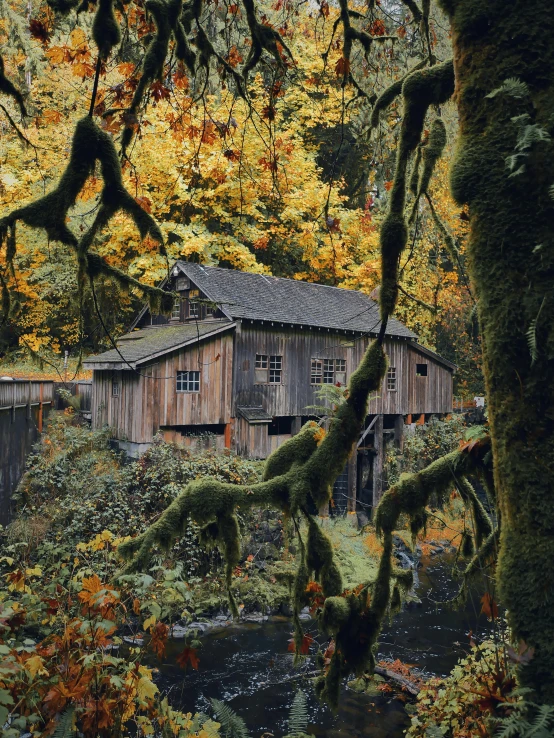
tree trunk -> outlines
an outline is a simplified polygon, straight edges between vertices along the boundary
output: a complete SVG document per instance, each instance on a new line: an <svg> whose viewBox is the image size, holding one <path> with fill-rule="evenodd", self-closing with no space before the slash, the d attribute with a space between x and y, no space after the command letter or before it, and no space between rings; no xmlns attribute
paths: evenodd
<svg viewBox="0 0 554 738"><path fill-rule="evenodd" d="M460 136L451 175L452 191L457 203L469 205L470 223L469 257L471 281L478 301L495 474L502 529L497 575L502 603L507 607L514 637L534 648L533 660L520 668L520 683L533 689L542 701L554 703L554 315L554 181L554 4L543 0L442 0L442 5L451 16Z"/></svg>

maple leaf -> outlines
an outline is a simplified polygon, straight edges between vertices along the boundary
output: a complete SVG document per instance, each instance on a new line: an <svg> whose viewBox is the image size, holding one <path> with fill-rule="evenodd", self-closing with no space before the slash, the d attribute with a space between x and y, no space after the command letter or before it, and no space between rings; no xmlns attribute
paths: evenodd
<svg viewBox="0 0 554 738"><path fill-rule="evenodd" d="M242 56L234 44L230 49L227 58L227 60L231 67L235 68L235 67L244 60Z"/></svg>
<svg viewBox="0 0 554 738"><path fill-rule="evenodd" d="M350 61L343 56L341 56L336 63L335 68L335 72L337 76L341 76L346 77L350 72Z"/></svg>
<svg viewBox="0 0 554 738"><path fill-rule="evenodd" d="M373 36L381 36L385 35L386 31L385 25L382 20L376 19L370 24L369 29L369 33Z"/></svg>
<svg viewBox="0 0 554 738"><path fill-rule="evenodd" d="M95 574L88 578L84 577L82 581L82 589L78 594L78 598L85 604L91 605L97 598L98 593L104 588L98 576Z"/></svg>
<svg viewBox="0 0 554 738"><path fill-rule="evenodd" d="M169 89L159 81L155 81L150 87L150 92L155 103L165 99L169 99L171 94Z"/></svg>
<svg viewBox="0 0 554 738"><path fill-rule="evenodd" d="M25 661L24 666L26 671L34 678L37 674L42 675L48 675L48 671L44 666L44 661L38 654L34 654L29 658Z"/></svg>
<svg viewBox="0 0 554 738"><path fill-rule="evenodd" d="M148 213L152 213L152 203L150 199L148 197L144 196L139 196L141 197L135 197L135 200L141 207L144 210Z"/></svg>
<svg viewBox="0 0 554 738"><path fill-rule="evenodd" d="M266 105L262 110L262 117L270 121L274 121L276 116L276 111L275 107L271 105Z"/></svg>
<svg viewBox="0 0 554 738"><path fill-rule="evenodd" d="M39 41L45 46L50 40L51 35L50 31L44 22L34 18L29 19L29 29L31 36Z"/></svg>
<svg viewBox="0 0 554 738"><path fill-rule="evenodd" d="M390 191L391 190L393 185L393 181L391 180L384 182L384 186L386 191Z"/></svg>
<svg viewBox="0 0 554 738"><path fill-rule="evenodd" d="M70 53L68 48L64 47L54 46L47 50L45 54L52 64L60 64L66 61L70 61L71 59Z"/></svg>
<svg viewBox="0 0 554 738"><path fill-rule="evenodd" d="M481 599L482 606L481 613L485 614L488 620L492 620L498 618L498 607L495 601L491 595L486 591Z"/></svg>
<svg viewBox="0 0 554 738"><path fill-rule="evenodd" d="M299 648L298 653L302 655L308 655L310 647L314 640L312 636L308 634L304 634ZM296 650L295 641L294 637L289 640L288 652L295 652Z"/></svg>
<svg viewBox="0 0 554 738"><path fill-rule="evenodd" d="M150 648L155 652L157 658L161 660L165 653L167 640L169 632L169 627L161 622L157 622L155 626L151 630Z"/></svg>
<svg viewBox="0 0 554 738"><path fill-rule="evenodd" d="M226 149L223 154L229 161L236 162L240 161L241 156L239 151L231 149Z"/></svg>
<svg viewBox="0 0 554 738"><path fill-rule="evenodd" d="M196 670L198 669L199 661L197 654L197 649L191 648L193 647L186 646L182 652L178 655L176 660L178 664L181 668L186 669L189 662L191 667Z"/></svg>

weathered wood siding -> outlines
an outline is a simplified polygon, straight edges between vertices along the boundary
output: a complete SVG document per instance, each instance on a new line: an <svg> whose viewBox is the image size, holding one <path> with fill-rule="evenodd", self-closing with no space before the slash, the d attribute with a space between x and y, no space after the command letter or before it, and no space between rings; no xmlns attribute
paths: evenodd
<svg viewBox="0 0 554 738"><path fill-rule="evenodd" d="M237 406L262 406L271 416L298 416L311 414L308 406L322 404L316 394L320 386L310 385L311 359L346 359L347 379L358 366L371 338L316 330L298 329L244 323L235 338L235 353L233 409L235 415ZM452 373L429 357L421 354L405 339L387 339L384 343L390 366L396 368L396 390L388 391L386 376L381 389L370 398L368 414L403 415L418 413L444 413L452 411ZM283 356L283 376L281 385L255 384L255 360L256 354ZM428 377L415 377L417 363L428 363Z"/></svg>
<svg viewBox="0 0 554 738"><path fill-rule="evenodd" d="M414 414L448 413L452 411L452 372L426 355L418 352L416 347L408 346L408 389L409 395L408 404L409 408L407 412ZM427 376L417 376L416 364L427 364Z"/></svg>
<svg viewBox="0 0 554 738"><path fill-rule="evenodd" d="M11 515L11 499L25 468L26 458L33 446L39 439L41 430L46 426L46 419L55 402L55 386L53 381L0 380L0 526L9 523Z"/></svg>
<svg viewBox="0 0 554 738"><path fill-rule="evenodd" d="M234 415L238 406L262 406L271 416L299 416L312 414L309 405L322 405L317 396L320 385L310 385L311 359L346 359L347 380L357 367L369 342L367 338L316 330L279 328L266 325L243 325L235 340L234 395ZM408 414L407 342L390 340L385 342L390 364L397 368L397 391L389 392L386 387L386 380L380 391L371 398L368 414ZM281 385L255 384L255 354L278 355L283 357L283 376Z"/></svg>
<svg viewBox="0 0 554 738"><path fill-rule="evenodd" d="M113 428L115 437L137 443L149 443L160 427L225 424L231 421L231 386L233 347L232 333L219 335L188 348L165 355L155 363L140 367L140 373L130 371L94 371L92 416L94 428L107 424ZM176 392L176 371L200 371L200 392ZM112 382L115 378L119 382L120 396L112 396Z"/></svg>

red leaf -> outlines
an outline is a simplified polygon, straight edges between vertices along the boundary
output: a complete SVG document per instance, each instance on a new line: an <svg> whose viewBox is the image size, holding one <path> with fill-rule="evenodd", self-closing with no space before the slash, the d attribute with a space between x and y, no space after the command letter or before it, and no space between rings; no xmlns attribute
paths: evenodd
<svg viewBox="0 0 554 738"><path fill-rule="evenodd" d="M183 651L179 655L176 660L178 664L181 668L186 669L189 662L193 669L197 670L199 663L199 659L197 655L197 649L186 646Z"/></svg>
<svg viewBox="0 0 554 738"><path fill-rule="evenodd" d="M312 636L308 634L305 634L302 639L302 641L298 653L302 655L308 655L310 647L314 640ZM295 638L289 640L288 652L296 652Z"/></svg>
<svg viewBox="0 0 554 738"><path fill-rule="evenodd" d="M336 63L335 68L335 72L337 76L341 76L345 77L349 74L350 70L350 61L344 57L342 55Z"/></svg>

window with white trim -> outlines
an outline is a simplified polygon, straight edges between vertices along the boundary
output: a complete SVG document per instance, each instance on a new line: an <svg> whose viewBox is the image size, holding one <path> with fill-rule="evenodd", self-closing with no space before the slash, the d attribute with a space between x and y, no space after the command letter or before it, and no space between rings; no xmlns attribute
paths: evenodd
<svg viewBox="0 0 554 738"><path fill-rule="evenodd" d="M387 391L397 391L397 384L396 367L389 367L387 371L387 379L386 377L387 385Z"/></svg>
<svg viewBox="0 0 554 738"><path fill-rule="evenodd" d="M181 299L182 298L179 297L175 298L172 310L172 314L171 315L172 319L180 319L181 313Z"/></svg>
<svg viewBox="0 0 554 738"><path fill-rule="evenodd" d="M331 384L346 385L346 360L342 359L311 359L310 383L313 385L326 384Z"/></svg>
<svg viewBox="0 0 554 738"><path fill-rule="evenodd" d="M310 383L313 385L318 385L322 383L323 371L323 365L321 360L313 359L311 361L311 366Z"/></svg>
<svg viewBox="0 0 554 738"><path fill-rule="evenodd" d="M189 318L197 319L200 318L200 303L195 301L189 301Z"/></svg>
<svg viewBox="0 0 554 738"><path fill-rule="evenodd" d="M177 371L176 376L176 392L200 392L200 371Z"/></svg>
<svg viewBox="0 0 554 738"><path fill-rule="evenodd" d="M120 386L119 375L115 375L112 377L111 392L112 396L115 397L119 397L120 395Z"/></svg>
<svg viewBox="0 0 554 738"><path fill-rule="evenodd" d="M282 384L283 357L279 355L268 355L256 354L255 367L255 383L262 384Z"/></svg>

